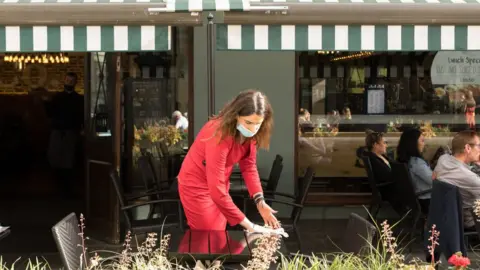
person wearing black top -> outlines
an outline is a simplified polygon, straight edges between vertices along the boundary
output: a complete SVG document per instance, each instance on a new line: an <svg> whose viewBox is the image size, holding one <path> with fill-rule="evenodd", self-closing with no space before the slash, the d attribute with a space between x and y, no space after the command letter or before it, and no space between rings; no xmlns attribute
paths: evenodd
<svg viewBox="0 0 480 270"><path fill-rule="evenodd" d="M367 150L364 154L369 157L375 179L377 183L381 183L390 182L391 178L391 169L390 164L391 160L386 156L387 150L387 143L382 133L370 131L367 131L367 135L365 140L366 144Z"/></svg>
<svg viewBox="0 0 480 270"><path fill-rule="evenodd" d="M49 146L47 155L50 165L54 169L58 183L62 190L62 195L68 197L74 196L74 184L73 180L74 176L74 169L76 150L83 125L83 97L74 90L77 82L77 74L69 72L65 75L64 90L55 94L50 101L46 100L45 105L48 117L51 119L52 130L50 136Z"/></svg>
<svg viewBox="0 0 480 270"><path fill-rule="evenodd" d="M391 176L391 168L390 163L393 162L386 154L387 152L387 142L384 138L383 133L375 132L367 130L366 145L367 151L363 154L368 157L370 161L375 180L377 184L388 183L392 183L392 185L385 185L378 188L383 200L387 201L398 214L403 213L403 207L397 197L400 195L395 193L395 187L393 184Z"/></svg>

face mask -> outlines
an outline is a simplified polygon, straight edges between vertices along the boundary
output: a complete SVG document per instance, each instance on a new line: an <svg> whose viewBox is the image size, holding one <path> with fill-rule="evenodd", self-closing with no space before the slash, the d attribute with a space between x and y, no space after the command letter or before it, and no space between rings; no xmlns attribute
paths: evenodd
<svg viewBox="0 0 480 270"><path fill-rule="evenodd" d="M64 89L66 92L70 92L69 93L74 91L74 86L68 85L64 85Z"/></svg>
<svg viewBox="0 0 480 270"><path fill-rule="evenodd" d="M241 124L237 124L237 130L245 137L249 138L254 136L257 132L260 126L261 125L256 125L255 128L255 132L253 132L246 128Z"/></svg>

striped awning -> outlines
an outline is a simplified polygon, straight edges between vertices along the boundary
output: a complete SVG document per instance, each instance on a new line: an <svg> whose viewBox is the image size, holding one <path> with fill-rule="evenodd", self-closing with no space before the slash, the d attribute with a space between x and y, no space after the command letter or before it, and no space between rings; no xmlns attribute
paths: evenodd
<svg viewBox="0 0 480 270"><path fill-rule="evenodd" d="M416 51L459 50L480 50L480 26L474 25L217 25L217 50L256 50L279 51L311 51L324 50L347 51Z"/></svg>
<svg viewBox="0 0 480 270"><path fill-rule="evenodd" d="M480 3L480 0L251 0L250 3L311 3L338 3L343 4L358 3L363 4L361 3L370 4L387 4L391 3L400 4L404 3L407 4L452 4L475 3Z"/></svg>
<svg viewBox="0 0 480 270"><path fill-rule="evenodd" d="M105 52L120 51L165 51L171 49L171 26L143 25L141 26L0 26L0 52L66 52L70 51L77 52L86 52L101 51Z"/></svg>
<svg viewBox="0 0 480 270"><path fill-rule="evenodd" d="M124 4L159 4L148 6L151 7L165 7L170 12L190 12L213 11L240 11L249 10L250 4L250 0L0 0L0 9L2 4L19 4L23 5L34 4L43 4L47 5L64 4L78 4L82 5L109 4L117 4L115 5Z"/></svg>
<svg viewBox="0 0 480 270"><path fill-rule="evenodd" d="M166 0L167 5L167 9L173 12L190 12L213 11L245 11L250 9L250 0Z"/></svg>

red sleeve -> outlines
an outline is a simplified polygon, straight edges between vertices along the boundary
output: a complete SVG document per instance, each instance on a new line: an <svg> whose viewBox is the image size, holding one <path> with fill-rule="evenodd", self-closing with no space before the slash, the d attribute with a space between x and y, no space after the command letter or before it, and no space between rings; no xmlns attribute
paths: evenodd
<svg viewBox="0 0 480 270"><path fill-rule="evenodd" d="M246 217L234 203L227 189L227 182L230 179L225 179L225 174L226 160L233 143L234 143L231 138L227 138L219 143L217 137L214 137L207 140L206 145L206 161L205 161L207 181L211 197L221 212L226 218L231 227L238 224Z"/></svg>
<svg viewBox="0 0 480 270"><path fill-rule="evenodd" d="M257 154L255 142L250 142L250 152L248 156L240 161L239 163L243 178L246 184L249 193L251 197L257 193L263 193L263 191L260 179L257 168L256 159Z"/></svg>

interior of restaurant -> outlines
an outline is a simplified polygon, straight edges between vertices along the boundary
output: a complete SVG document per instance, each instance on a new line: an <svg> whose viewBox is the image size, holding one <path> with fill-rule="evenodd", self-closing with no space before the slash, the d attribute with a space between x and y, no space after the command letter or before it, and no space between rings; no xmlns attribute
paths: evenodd
<svg viewBox="0 0 480 270"><path fill-rule="evenodd" d="M83 53L72 52L68 53L30 53L2 54L0 59L0 178L2 185L0 189L0 226L11 226L12 232L0 248L0 253L31 253L39 250L57 252L50 230L53 225L70 212L85 213L86 166L89 155L88 145L96 138L111 137L111 92L115 85L115 72L114 53L104 52ZM189 76L187 32L182 28L173 34L172 50L164 52L135 52L121 53L121 83L125 101L122 105L124 135L121 142L123 151L122 157L123 183L128 189L136 188L145 192L145 183L138 165L138 158L148 152L153 154L157 173L174 174L181 162L180 155L188 145ZM84 104L84 129L77 144L73 179L75 196L64 196L55 176L55 171L50 164L48 152L52 130L52 122L47 115L45 105L52 96L64 90L65 77L68 72L74 72L77 77L76 92L82 97ZM110 184L111 178L99 181L92 166L90 189L102 210L94 209L102 214L112 212L105 200L105 188L96 190ZM167 150L169 159L163 159L157 143L159 139L168 141ZM182 121L182 128L176 128L178 117L177 110L186 121ZM20 244L27 241L35 244ZM110 139L108 146L113 145ZM90 230L90 236L95 234Z"/></svg>
<svg viewBox="0 0 480 270"><path fill-rule="evenodd" d="M2 187L0 191L0 198L50 197L58 195L56 183L47 159L47 153L51 129L46 109L47 103L55 94L64 89L64 82L67 72L74 72L78 77L76 88L76 92L83 96L85 90L84 69L86 57L85 53L28 53L24 54L5 54L0 57L0 117L0 179L2 179ZM78 147L78 156L75 166L75 181L78 185L77 190L81 191L80 185L83 178L81 167L83 158L82 143Z"/></svg>
<svg viewBox="0 0 480 270"><path fill-rule="evenodd" d="M307 166L312 165L316 168L316 179L313 190L330 194L348 194L350 198L369 192L369 187L366 181L366 172L356 150L365 145L366 129L386 133L389 155L395 158L395 151L401 132L408 127L419 127L426 135L426 151L423 156L430 161L438 147L448 145L452 137L453 132L468 129L465 108L467 100L472 99L474 103L480 100L480 83L476 80L477 66L466 63L451 62L455 59L465 58L462 52L371 52L367 51L359 52L318 51L320 52L302 52L299 57L299 128L298 167L300 176ZM479 52L468 52L473 58ZM349 199L343 198L343 203L348 203Z"/></svg>

